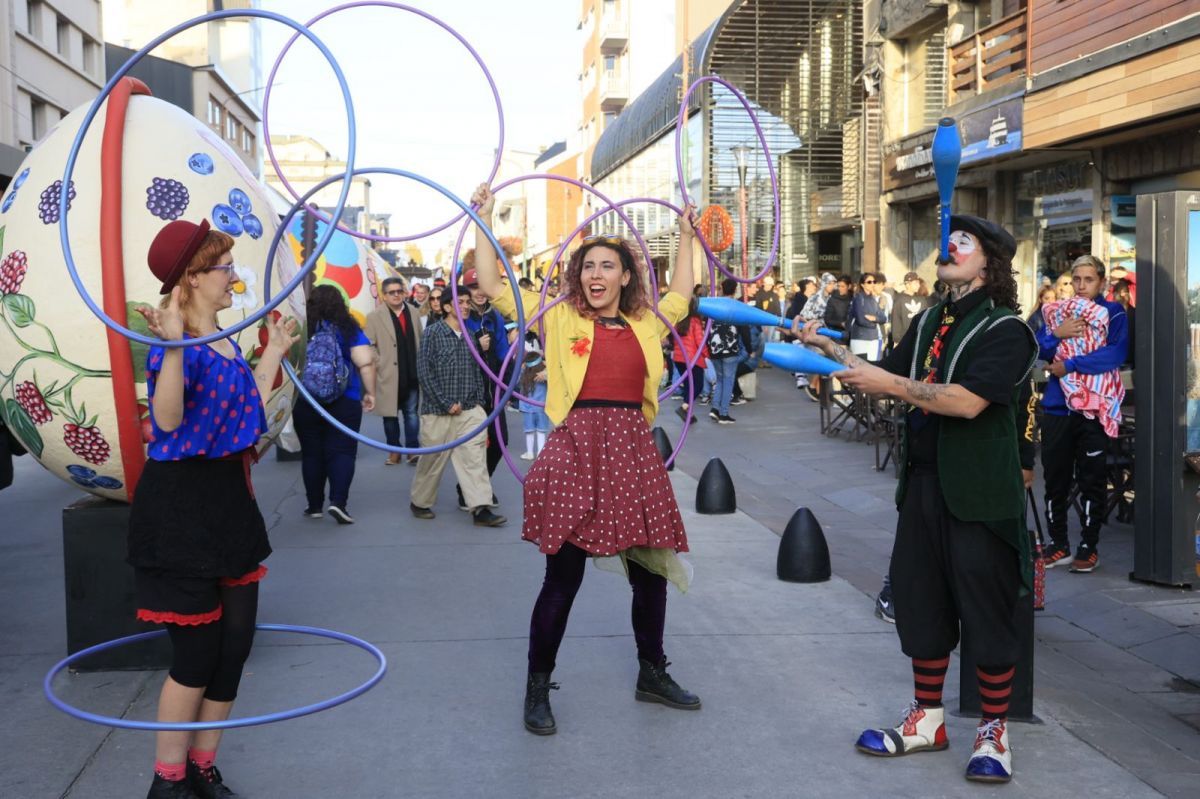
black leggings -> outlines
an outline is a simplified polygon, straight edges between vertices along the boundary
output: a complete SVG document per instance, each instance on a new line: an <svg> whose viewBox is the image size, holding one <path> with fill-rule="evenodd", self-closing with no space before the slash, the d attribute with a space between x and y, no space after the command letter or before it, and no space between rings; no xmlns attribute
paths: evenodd
<svg viewBox="0 0 1200 799"><path fill-rule="evenodd" d="M174 681L186 687L205 688L204 698L215 702L230 702L235 699L244 664L250 653L255 631L258 597L258 582L247 585L220 588L222 616L218 621L199 625L166 624L173 647L173 658L169 674Z"/></svg>
<svg viewBox="0 0 1200 799"><path fill-rule="evenodd" d="M585 551L565 542L558 553L546 556L546 571L543 586L533 610L530 630L529 671L533 673L553 672L556 662L556 654L563 638L572 604L582 581L588 555ZM663 637L666 602L666 581L664 577L651 573L631 560L627 560L630 581L633 591L631 615L638 657L658 665L663 659Z"/></svg>

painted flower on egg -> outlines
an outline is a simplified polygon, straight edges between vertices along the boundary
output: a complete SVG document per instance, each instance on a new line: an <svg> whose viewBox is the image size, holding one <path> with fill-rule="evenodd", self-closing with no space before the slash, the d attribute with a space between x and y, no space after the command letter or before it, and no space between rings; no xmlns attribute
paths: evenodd
<svg viewBox="0 0 1200 799"><path fill-rule="evenodd" d="M232 285L233 295L233 301L232 308L237 309L249 310L257 307L259 301L255 289L257 282L257 275L248 268L234 264L234 280Z"/></svg>

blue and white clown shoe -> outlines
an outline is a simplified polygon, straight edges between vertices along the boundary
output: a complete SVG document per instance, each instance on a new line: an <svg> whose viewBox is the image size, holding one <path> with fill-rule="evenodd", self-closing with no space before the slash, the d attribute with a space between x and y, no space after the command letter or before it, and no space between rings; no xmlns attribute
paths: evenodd
<svg viewBox="0 0 1200 799"><path fill-rule="evenodd" d="M932 708L922 707L914 700L907 710L900 724L893 728L881 729L870 729L863 731L855 745L857 750L865 754L882 757L895 757L922 751L941 751L949 746L944 723L944 707Z"/></svg>
<svg viewBox="0 0 1200 799"><path fill-rule="evenodd" d="M1012 755L1009 745L1006 722L999 720L992 720L979 725L972 755L967 765L965 775L966 779L975 781L1001 783L1010 781L1012 776Z"/></svg>

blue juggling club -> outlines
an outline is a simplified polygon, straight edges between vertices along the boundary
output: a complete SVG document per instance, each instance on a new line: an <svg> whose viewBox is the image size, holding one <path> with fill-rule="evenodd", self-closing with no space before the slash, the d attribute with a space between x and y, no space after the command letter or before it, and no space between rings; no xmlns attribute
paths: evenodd
<svg viewBox="0 0 1200 799"><path fill-rule="evenodd" d="M764 348L762 358L776 367L793 372L826 376L847 369L844 365L811 351L805 347L779 343L767 343Z"/></svg>
<svg viewBox="0 0 1200 799"><path fill-rule="evenodd" d="M947 263L949 259L949 244L951 205L962 153L961 137L957 123L952 117L943 117L939 122L932 141L931 154L940 203L940 247L939 258L941 263Z"/></svg>
<svg viewBox="0 0 1200 799"><path fill-rule="evenodd" d="M791 327L792 320L785 316L779 316L729 297L701 297L698 302L698 310L701 315L718 322L737 325ZM839 341L843 339L843 333L823 327L817 331L821 334Z"/></svg>

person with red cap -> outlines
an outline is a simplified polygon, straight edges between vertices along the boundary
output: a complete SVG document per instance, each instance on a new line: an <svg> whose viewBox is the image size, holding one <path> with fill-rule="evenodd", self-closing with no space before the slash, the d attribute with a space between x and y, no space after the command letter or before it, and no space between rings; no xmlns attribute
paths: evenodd
<svg viewBox="0 0 1200 799"><path fill-rule="evenodd" d="M283 359L299 338L294 318L267 322L268 343L253 372L235 343L226 337L205 345L149 348L146 365L151 431L146 466L135 491L130 513L127 560L134 568L138 620L165 624L173 649L171 666L159 696L157 719L161 722L216 722L228 718L255 631L259 582L268 571L262 563L271 552L263 518L255 499L249 472L256 442L268 429L264 404ZM231 306L235 280L231 237L208 226L177 219L164 227L151 244L147 260L164 296L159 308L139 307L153 336L175 342L217 333L219 312ZM147 799L233 796L214 764L221 730L158 732L154 775Z"/></svg>
<svg viewBox="0 0 1200 799"><path fill-rule="evenodd" d="M950 656L961 637L975 665L983 714L964 776L971 781L1008 782L1012 775L1012 757L1007 730L1007 713L1019 650L1015 611L1020 591L1032 588L1032 563L1025 521L1025 491L1033 472L1022 472L1018 418L1037 351L1035 336L1019 315L1012 259L1017 246L1011 234L999 225L975 216L951 216L950 259L938 263L937 276L949 286L948 296L916 316L899 344L876 365L865 362L842 344L819 334L816 322L806 324L802 338L848 368L832 376L867 394L890 396L906 404L898 460L901 467L896 497L899 515L889 575L901 650L911 659L915 697L898 726L863 730L855 746L860 752L883 758L948 748L942 693Z"/></svg>

